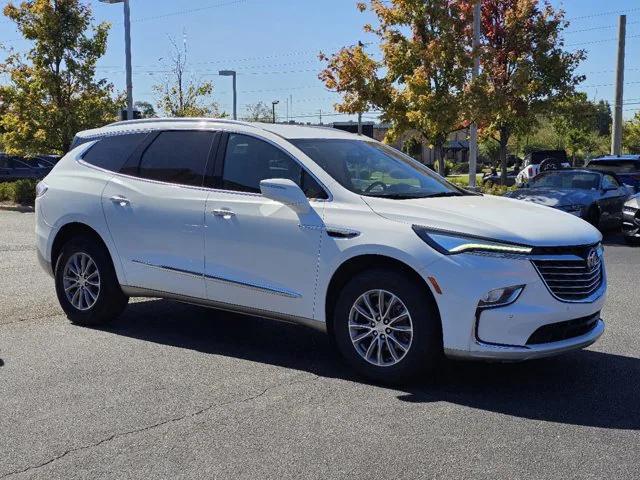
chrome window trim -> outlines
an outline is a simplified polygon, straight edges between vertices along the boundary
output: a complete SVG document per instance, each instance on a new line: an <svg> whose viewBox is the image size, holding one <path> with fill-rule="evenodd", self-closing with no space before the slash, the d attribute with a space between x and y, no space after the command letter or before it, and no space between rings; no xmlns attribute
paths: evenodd
<svg viewBox="0 0 640 480"><path fill-rule="evenodd" d="M113 171L86 162L82 157L99 138L95 138L90 146L87 144L87 149L82 154L74 159L77 163L90 168L116 176L148 182L156 184L207 191L217 193L224 193L266 198L262 193L254 192L249 192L202 186L198 186L175 183L158 180L144 178ZM285 151L272 141L256 135L249 135L272 144L281 150L295 161L310 175L314 178L327 194L329 198L325 199L309 198L310 202L333 202L333 195L323 182L322 182L293 156ZM143 132L128 132L124 134L139 133ZM216 130L229 133L229 130ZM103 135L104 137L109 136L117 136L118 134L112 135ZM247 134L243 132L233 132L231 133ZM159 130L149 130L149 132L157 131Z"/></svg>
<svg viewBox="0 0 640 480"><path fill-rule="evenodd" d="M263 292L297 299L302 298L301 294L297 292L283 288L278 288L259 284L251 282L241 281L230 278L181 269L165 265L160 265L133 258L131 261L145 266L175 273L213 280L236 285L257 290Z"/></svg>

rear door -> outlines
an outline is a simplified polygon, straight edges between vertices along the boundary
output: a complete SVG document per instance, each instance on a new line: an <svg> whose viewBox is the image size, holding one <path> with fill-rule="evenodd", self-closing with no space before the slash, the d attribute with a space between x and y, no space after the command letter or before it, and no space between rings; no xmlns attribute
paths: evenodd
<svg viewBox="0 0 640 480"><path fill-rule="evenodd" d="M208 130L168 130L152 135L130 159L121 171L121 175L115 175L104 190L102 200L105 214L110 231L122 262L128 286L200 298L205 298L203 274L204 264L204 210L208 191L203 186L207 166L213 157L216 145L216 133Z"/></svg>

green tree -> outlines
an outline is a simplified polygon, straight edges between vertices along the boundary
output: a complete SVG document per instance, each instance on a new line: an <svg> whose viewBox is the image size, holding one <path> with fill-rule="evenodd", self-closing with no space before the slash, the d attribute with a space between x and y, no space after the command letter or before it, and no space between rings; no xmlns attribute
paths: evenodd
<svg viewBox="0 0 640 480"><path fill-rule="evenodd" d="M456 2L444 2L440 0L370 0L369 6L359 2L358 7L362 12L369 8L378 17L378 26L365 25L365 31L373 33L379 38L382 60L376 60L366 52L363 44L346 47L330 57L320 54L328 66L318 75L328 88L343 94L342 102L335 106L338 111L351 114L376 109L382 111L382 120L393 124L388 133L389 139L398 138L403 132L412 132L434 146L438 160L439 170L443 172L442 146L450 133L462 127L460 120L464 102L464 88L468 75L471 59L467 47L469 40L467 25Z"/></svg>
<svg viewBox="0 0 640 480"><path fill-rule="evenodd" d="M246 106L246 111L247 113L245 117L246 121L262 122L271 123L273 119L272 109L268 107L265 103L260 101L254 104L250 104Z"/></svg>
<svg viewBox="0 0 640 480"><path fill-rule="evenodd" d="M625 149L634 154L640 154L640 112L636 112L633 118L629 121L625 122L623 130L623 145Z"/></svg>
<svg viewBox="0 0 640 480"><path fill-rule="evenodd" d="M115 119L118 108L118 101L112 98L113 86L104 79L95 80L95 63L105 52L109 25L104 23L94 26L90 7L77 0L26 0L17 5L10 3L4 7L4 15L16 23L18 29L24 37L32 42L32 48L24 55L10 51L6 60L0 66L0 72L9 79L8 85L0 86L0 101L3 111L0 120L3 147L9 152L18 154L51 153L63 153L67 151L77 131L100 126Z"/></svg>
<svg viewBox="0 0 640 480"><path fill-rule="evenodd" d="M555 130L562 139L565 148L571 157L574 165L576 164L576 155L580 152L584 153L594 149L594 136L598 131L598 105L588 100L586 94L580 92L566 97L565 99L559 101L556 106L556 112L553 116L552 123Z"/></svg>
<svg viewBox="0 0 640 480"><path fill-rule="evenodd" d="M157 116L154 108L152 104L148 102L144 101L136 101L134 104L134 109L137 109L140 113L142 118L153 118Z"/></svg>
<svg viewBox="0 0 640 480"><path fill-rule="evenodd" d="M186 48L181 50L171 38L172 51L170 59L169 71L163 83L152 86L159 98L156 106L169 117L222 117L227 115L220 112L218 106L211 98L214 88L212 82L203 82L187 78L187 55Z"/></svg>
<svg viewBox="0 0 640 480"><path fill-rule="evenodd" d="M548 1L528 0L482 0L481 17L482 32L480 52L481 73L470 89L475 99L469 103L474 109L483 128L483 134L494 136L499 143L503 181L506 180L507 156L507 146L512 135L526 132L534 128L540 115L549 114L556 101L574 92L575 86L584 79L574 74L579 63L586 56L582 50L570 52L564 50L561 34L568 24L564 19L564 12L553 8ZM466 17L470 17L474 1L458 0L466 9Z"/></svg>

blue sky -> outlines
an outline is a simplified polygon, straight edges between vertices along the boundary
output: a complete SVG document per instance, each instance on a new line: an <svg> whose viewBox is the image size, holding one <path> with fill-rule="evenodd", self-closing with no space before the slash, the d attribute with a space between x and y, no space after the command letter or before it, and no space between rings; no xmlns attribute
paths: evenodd
<svg viewBox="0 0 640 480"><path fill-rule="evenodd" d="M131 0L133 65L134 69L134 99L155 102L152 86L161 81L170 49L170 36L180 44L187 40L189 75L194 78L210 80L214 83L214 98L226 112L231 112L231 79L217 76L218 69L234 69L238 71L239 115L243 115L245 104L278 100L278 118L286 118L288 101L291 97L289 115L301 121L317 121L322 109L323 121L342 120L348 117L333 115L333 105L338 97L325 89L316 76L322 64L316 59L319 51L332 52L345 45L373 40L362 31L362 25L375 19L357 11L353 0ZM563 2L552 0L554 6L562 6L571 22L565 36L568 49L585 48L588 55L580 70L588 76L581 88L592 98L612 101L618 14L627 13L627 40L625 78L625 118L631 117L640 106L640 4L635 0L567 0ZM124 36L122 20L122 5L110 5L91 0L95 20L112 22L107 55L100 61L98 74L110 80L120 90L124 90ZM2 21L0 25L0 41L19 50L27 46L10 22Z"/></svg>

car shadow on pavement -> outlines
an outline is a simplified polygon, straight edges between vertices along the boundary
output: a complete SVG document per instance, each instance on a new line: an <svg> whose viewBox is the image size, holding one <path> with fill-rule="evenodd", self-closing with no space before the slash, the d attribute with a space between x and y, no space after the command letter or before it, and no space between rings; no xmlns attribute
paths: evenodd
<svg viewBox="0 0 640 480"><path fill-rule="evenodd" d="M575 425L634 430L640 429L640 359L587 350L552 358L520 363L494 363L445 361L435 377L407 387L391 387L398 390L398 401L416 403L447 402L472 408L524 418ZM338 378L361 383L369 383L353 374L330 345L326 335L305 327L219 311L162 300L149 300L130 304L124 314L104 331L150 342L305 371L324 377Z"/></svg>

